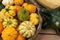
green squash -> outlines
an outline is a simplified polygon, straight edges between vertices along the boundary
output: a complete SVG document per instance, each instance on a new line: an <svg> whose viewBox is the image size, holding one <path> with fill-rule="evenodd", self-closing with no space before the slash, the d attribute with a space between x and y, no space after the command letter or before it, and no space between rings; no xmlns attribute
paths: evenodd
<svg viewBox="0 0 60 40"><path fill-rule="evenodd" d="M43 26L44 30L46 28L51 28L51 27L55 29L56 28L60 28L60 7L58 7L58 8L50 10L44 9L46 8L41 8L40 12L42 16L43 20Z"/></svg>
<svg viewBox="0 0 60 40"><path fill-rule="evenodd" d="M51 13L52 17L52 25L53 23L52 27L55 28L60 28L60 6L59 8L53 9Z"/></svg>
<svg viewBox="0 0 60 40"><path fill-rule="evenodd" d="M17 16L20 21L25 21L29 19L29 12L27 12L23 7L23 9L18 11Z"/></svg>
<svg viewBox="0 0 60 40"><path fill-rule="evenodd" d="M60 7L58 7L58 8L50 10L48 10L45 8L41 8L40 11L43 21L42 25L42 29L46 29L53 28L59 36L60 34Z"/></svg>
<svg viewBox="0 0 60 40"><path fill-rule="evenodd" d="M50 10L47 9L42 7L40 10L40 14L41 14L43 20L42 25L42 29L47 29L51 28L51 26L52 18L51 20L52 17L50 13L51 13Z"/></svg>

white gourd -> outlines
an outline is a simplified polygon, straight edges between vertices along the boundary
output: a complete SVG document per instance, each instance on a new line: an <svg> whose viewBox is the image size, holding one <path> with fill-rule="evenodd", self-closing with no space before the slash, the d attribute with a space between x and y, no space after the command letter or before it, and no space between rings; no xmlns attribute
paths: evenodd
<svg viewBox="0 0 60 40"><path fill-rule="evenodd" d="M12 5L13 4L13 0L3 0L2 3L4 5L9 5L7 4Z"/></svg>
<svg viewBox="0 0 60 40"><path fill-rule="evenodd" d="M19 25L19 26L18 30L20 34L27 38L28 38L32 37L35 33L36 30L35 25L34 25L29 21L25 21L23 22Z"/></svg>

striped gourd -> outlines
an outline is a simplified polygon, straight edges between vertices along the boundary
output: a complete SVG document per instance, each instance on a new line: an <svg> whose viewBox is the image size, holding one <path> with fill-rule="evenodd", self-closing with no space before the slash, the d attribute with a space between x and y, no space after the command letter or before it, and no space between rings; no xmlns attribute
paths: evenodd
<svg viewBox="0 0 60 40"><path fill-rule="evenodd" d="M27 38L28 38L32 37L35 33L36 30L34 25L30 22L29 21L25 21L23 22L19 25L19 26L18 30L20 34Z"/></svg>

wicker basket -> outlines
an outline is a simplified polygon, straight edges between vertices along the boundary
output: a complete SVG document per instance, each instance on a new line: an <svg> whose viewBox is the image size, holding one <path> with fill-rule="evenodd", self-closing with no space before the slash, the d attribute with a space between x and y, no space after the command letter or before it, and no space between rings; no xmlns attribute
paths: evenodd
<svg viewBox="0 0 60 40"><path fill-rule="evenodd" d="M39 16L39 20L40 20L36 31L35 35L29 39L27 40L36 40L36 38L41 29L42 21L42 19L40 13L39 14L40 6L33 0L25 0L25 2L30 3L31 3L37 6L37 11L35 12L37 12ZM0 0L0 4L1 2L3 0Z"/></svg>

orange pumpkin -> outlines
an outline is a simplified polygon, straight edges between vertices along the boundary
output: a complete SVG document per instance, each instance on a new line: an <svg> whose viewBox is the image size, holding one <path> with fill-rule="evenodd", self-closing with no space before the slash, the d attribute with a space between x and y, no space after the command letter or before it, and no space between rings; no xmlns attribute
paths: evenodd
<svg viewBox="0 0 60 40"><path fill-rule="evenodd" d="M21 5L24 3L24 0L14 0L14 4Z"/></svg>
<svg viewBox="0 0 60 40"><path fill-rule="evenodd" d="M21 35L19 33L16 40L25 40L25 38Z"/></svg>
<svg viewBox="0 0 60 40"><path fill-rule="evenodd" d="M16 13L17 12L23 8L22 6L16 5L15 4L16 9Z"/></svg>
<svg viewBox="0 0 60 40"><path fill-rule="evenodd" d="M2 34L3 28L2 22L0 22L0 34Z"/></svg>

